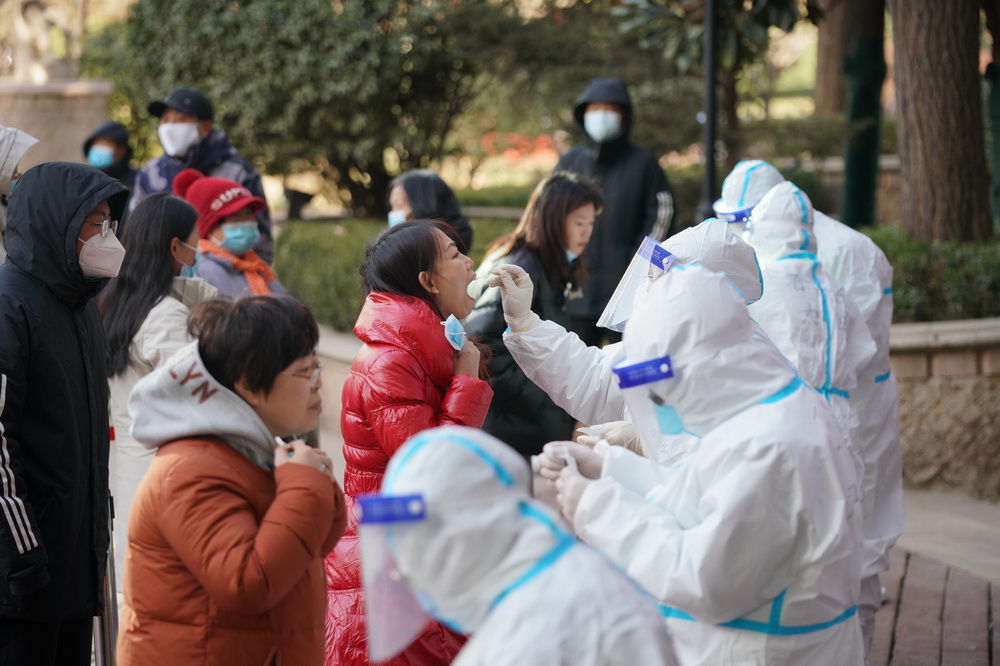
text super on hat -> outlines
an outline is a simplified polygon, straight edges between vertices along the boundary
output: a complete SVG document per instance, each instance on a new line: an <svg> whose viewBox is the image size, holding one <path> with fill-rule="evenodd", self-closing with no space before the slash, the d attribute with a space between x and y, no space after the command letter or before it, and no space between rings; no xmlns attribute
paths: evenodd
<svg viewBox="0 0 1000 666"><path fill-rule="evenodd" d="M222 178L206 177L197 170L188 168L182 171L174 178L173 187L175 194L183 198L195 207L199 215L197 222L200 238L206 238L213 228L226 217L238 212L249 205L255 214L266 208L265 200L255 196L245 187L234 181Z"/></svg>
<svg viewBox="0 0 1000 666"><path fill-rule="evenodd" d="M203 120L214 120L214 109L212 103L200 92L192 88L181 87L174 90L164 99L150 102L147 107L148 112L155 117L161 117L168 107Z"/></svg>

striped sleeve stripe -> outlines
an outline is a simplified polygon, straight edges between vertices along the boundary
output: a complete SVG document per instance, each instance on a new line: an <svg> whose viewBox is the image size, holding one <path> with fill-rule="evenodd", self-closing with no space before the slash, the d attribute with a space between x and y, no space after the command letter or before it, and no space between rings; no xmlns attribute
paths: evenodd
<svg viewBox="0 0 1000 666"><path fill-rule="evenodd" d="M25 507L20 497L17 496L16 484L2 421L0 421L0 481L2 485L0 489L0 504L20 554L39 546L32 530ZM6 402L7 376L0 373L0 416L2 416Z"/></svg>
<svg viewBox="0 0 1000 666"><path fill-rule="evenodd" d="M665 239L668 232L673 213L673 198L669 191L657 192L657 217L651 230L650 235L654 240L661 241Z"/></svg>

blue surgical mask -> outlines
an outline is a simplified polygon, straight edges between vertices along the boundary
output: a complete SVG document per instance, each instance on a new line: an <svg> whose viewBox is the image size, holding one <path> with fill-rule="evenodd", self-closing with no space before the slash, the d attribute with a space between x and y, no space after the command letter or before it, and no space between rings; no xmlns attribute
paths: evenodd
<svg viewBox="0 0 1000 666"><path fill-rule="evenodd" d="M98 169L104 169L113 165L114 161L114 149L110 147L102 145L92 145L87 154L87 160L90 165Z"/></svg>
<svg viewBox="0 0 1000 666"><path fill-rule="evenodd" d="M181 277L192 278L196 276L201 260L201 254L197 247L193 247L182 241L178 242L188 248L194 250L195 254L193 265L187 265L182 262L182 266L180 274Z"/></svg>
<svg viewBox="0 0 1000 666"><path fill-rule="evenodd" d="M224 238L221 244L221 247L238 256L241 257L253 248L260 238L260 233L258 228L256 222L242 222L238 223L223 223Z"/></svg>
<svg viewBox="0 0 1000 666"><path fill-rule="evenodd" d="M444 327L444 333L446 338L452 347L457 351L461 351L465 343L466 337L466 332L460 320L452 314L442 324Z"/></svg>
<svg viewBox="0 0 1000 666"><path fill-rule="evenodd" d="M391 227L406 221L406 212L399 210L393 210L388 213L388 226Z"/></svg>
<svg viewBox="0 0 1000 666"><path fill-rule="evenodd" d="M666 435L677 435L686 431L682 420L676 410L670 405L654 403L653 407L656 415L660 431Z"/></svg>

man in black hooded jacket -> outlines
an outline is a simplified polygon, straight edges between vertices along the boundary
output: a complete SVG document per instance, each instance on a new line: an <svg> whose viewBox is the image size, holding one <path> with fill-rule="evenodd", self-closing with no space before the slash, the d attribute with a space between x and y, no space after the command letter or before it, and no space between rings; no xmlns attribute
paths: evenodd
<svg viewBox="0 0 1000 666"><path fill-rule="evenodd" d="M10 199L7 235L8 260L0 269L0 663L30 664L34 666L90 664L93 617L103 609L102 586L108 552L109 452L108 391L105 366L106 340L94 298L108 278L87 276L115 274L125 252L114 237L114 223L124 211L129 192L119 181L89 166L72 163L45 163L25 172Z"/></svg>
<svg viewBox="0 0 1000 666"><path fill-rule="evenodd" d="M644 237L648 235L659 241L667 238L674 214L673 198L669 184L654 154L630 142L629 135L633 121L633 106L625 83L616 79L594 79L576 102L574 116L586 139L560 158L555 170L573 171L600 183L606 206L596 220L592 236L582 256L589 275L581 297L569 300L570 329L589 345L598 345L604 336L613 341L620 339L620 334L596 327L596 323Z"/></svg>

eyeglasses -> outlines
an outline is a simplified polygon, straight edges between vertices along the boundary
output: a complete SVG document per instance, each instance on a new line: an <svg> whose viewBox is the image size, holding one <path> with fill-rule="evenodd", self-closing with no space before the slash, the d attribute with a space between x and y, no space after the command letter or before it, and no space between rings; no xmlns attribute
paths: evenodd
<svg viewBox="0 0 1000 666"><path fill-rule="evenodd" d="M310 389L315 388L321 378L324 366L322 363L318 362L309 369L308 374L297 372L282 371L278 374L284 374L296 377L308 379L308 385Z"/></svg>
<svg viewBox="0 0 1000 666"><path fill-rule="evenodd" d="M110 231L111 233L116 234L119 223L117 220L111 220L110 218L106 218L99 222L87 220L87 224L100 225L101 229L100 233L101 237L106 237Z"/></svg>

